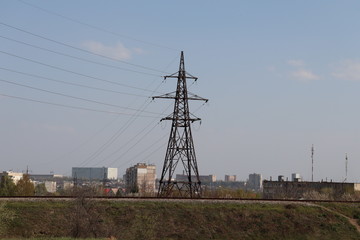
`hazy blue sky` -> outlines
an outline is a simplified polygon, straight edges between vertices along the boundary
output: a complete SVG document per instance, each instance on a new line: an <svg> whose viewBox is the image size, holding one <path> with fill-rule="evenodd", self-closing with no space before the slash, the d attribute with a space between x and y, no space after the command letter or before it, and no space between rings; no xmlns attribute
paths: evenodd
<svg viewBox="0 0 360 240"><path fill-rule="evenodd" d="M315 145L314 179L343 181L345 176L345 153L349 155L348 180L360 182L360 94L360 28L359 1L322 0L302 1L269 0L253 1L90 1L0 0L0 149L1 155L0 170L24 171L27 165L33 173L53 172L69 175L73 166L100 166L119 167L120 176L131 165L140 162L155 163L160 175L170 128L170 122L159 122L160 118L172 112L172 101L159 99L152 102L150 96L175 91L175 82L172 78L164 82L161 76L178 71L180 50L184 50L186 71L200 78L194 85L189 81L190 91L209 99L209 104L191 103L191 110L202 119L202 124L194 123L193 132L200 174L214 174L222 180L225 174L236 174L240 180L245 180L251 172L261 173L266 178L284 175L288 177L294 172L300 173L306 181L311 179L310 145Z"/></svg>

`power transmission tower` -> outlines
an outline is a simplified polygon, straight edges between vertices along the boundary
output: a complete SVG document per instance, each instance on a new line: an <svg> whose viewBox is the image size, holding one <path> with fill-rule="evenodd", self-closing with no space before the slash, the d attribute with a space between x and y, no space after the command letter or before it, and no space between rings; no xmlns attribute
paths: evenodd
<svg viewBox="0 0 360 240"><path fill-rule="evenodd" d="M175 99L175 101L173 113L160 120L172 120L172 125L161 177L159 182L158 197L165 197L176 196L193 198L201 196L201 185L191 130L191 122L202 120L189 113L189 107L188 100L199 100L207 102L209 100L191 93L187 91L187 79L192 79L196 81L198 79L185 71L184 59L184 55L182 50L180 61L179 71L171 75L163 77L164 79L171 78L177 78L177 87L176 91L164 95L153 97L153 99L156 98ZM186 175L186 180L182 181L176 181L174 178L174 173L180 161L180 166Z"/></svg>

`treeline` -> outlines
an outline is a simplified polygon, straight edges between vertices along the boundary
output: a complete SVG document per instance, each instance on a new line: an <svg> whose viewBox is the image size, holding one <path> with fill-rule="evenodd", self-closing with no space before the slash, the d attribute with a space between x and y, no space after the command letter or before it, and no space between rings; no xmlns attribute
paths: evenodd
<svg viewBox="0 0 360 240"><path fill-rule="evenodd" d="M8 176L4 175L1 177L0 184L0 196L34 196L37 191L42 191L45 189L45 185L41 186L39 185L36 188L33 182L32 183L28 174L24 174L22 178L15 184L12 178Z"/></svg>

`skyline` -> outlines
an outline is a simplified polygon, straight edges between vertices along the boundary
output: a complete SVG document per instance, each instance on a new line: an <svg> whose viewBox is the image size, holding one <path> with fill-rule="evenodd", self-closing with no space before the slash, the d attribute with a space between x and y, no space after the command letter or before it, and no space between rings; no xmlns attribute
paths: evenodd
<svg viewBox="0 0 360 240"><path fill-rule="evenodd" d="M260 173L266 178L300 173L304 180L311 180L311 146L314 145L314 182L327 178L342 182L345 177L345 156L348 155L347 181L360 182L359 113L360 53L358 46L360 35L356 30L360 20L356 10L360 3L356 1L291 1L255 1L251 2L235 1L220 3L215 1L183 2L125 2L109 1L105 4L97 1L1 1L0 16L0 63L0 106L2 110L0 146L2 152L0 171L30 168L35 173L54 172L67 175L73 167L94 166L118 167L120 173L138 162L154 163L159 177L165 154L166 146L170 132L170 124L159 120L172 112L173 101L151 101L152 96L175 91L176 81L163 80L162 76L178 71L180 51L184 50L186 71L199 78L196 83L188 82L189 90L209 100L208 104L191 103L190 110L203 121L192 126L200 175L213 174L217 176L236 175L241 179L251 173Z"/></svg>

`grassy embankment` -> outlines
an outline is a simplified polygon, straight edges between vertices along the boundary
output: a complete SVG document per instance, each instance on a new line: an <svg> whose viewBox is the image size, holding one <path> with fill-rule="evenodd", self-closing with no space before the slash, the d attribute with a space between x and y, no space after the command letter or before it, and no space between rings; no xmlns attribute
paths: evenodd
<svg viewBox="0 0 360 240"><path fill-rule="evenodd" d="M6 207L14 216L3 236L9 238L39 238L48 239L52 237L74 237L103 238L113 236L117 239L264 239L268 240L273 239L306 239L310 240L315 239L360 239L360 235L347 219L337 214L318 207L295 204L233 203L165 202L139 201L134 202L126 201L113 201L95 202L87 201L43 201L25 202L21 201L7 202ZM360 207L356 205L336 204L326 204L327 208L332 209L352 218L360 218Z"/></svg>

